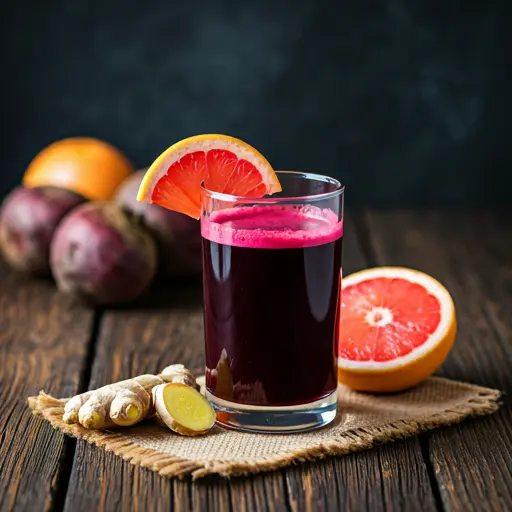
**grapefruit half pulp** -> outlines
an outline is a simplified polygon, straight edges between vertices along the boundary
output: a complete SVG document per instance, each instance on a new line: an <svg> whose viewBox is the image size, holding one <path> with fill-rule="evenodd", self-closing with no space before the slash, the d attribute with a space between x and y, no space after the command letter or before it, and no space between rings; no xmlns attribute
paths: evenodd
<svg viewBox="0 0 512 512"><path fill-rule="evenodd" d="M353 389L374 392L388 392L404 390L419 383L434 373L441 365L447 356L454 342L456 331L456 320L454 304L448 291L435 279L419 271L397 267L380 267L361 271L342 279L342 286L340 330L338 334L338 381Z"/></svg>
<svg viewBox="0 0 512 512"><path fill-rule="evenodd" d="M246 197L259 197L281 191L281 187L274 171L266 159L255 149L241 140L226 135L211 134L196 136L185 139L168 148L158 157L148 170L140 186L137 200L145 202L154 203L171 210L177 211L198 219L201 211L200 186L203 181L207 189L217 192Z"/></svg>

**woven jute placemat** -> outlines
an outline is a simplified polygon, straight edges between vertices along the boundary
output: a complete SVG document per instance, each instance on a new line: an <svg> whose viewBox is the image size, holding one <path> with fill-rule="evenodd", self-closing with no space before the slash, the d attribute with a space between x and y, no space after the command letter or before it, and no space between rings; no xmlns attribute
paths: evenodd
<svg viewBox="0 0 512 512"><path fill-rule="evenodd" d="M80 426L65 424L62 420L64 400L59 400L43 393L29 399L29 405L35 414L41 416L54 427L69 435L86 441L130 461L166 476L191 476L195 479L211 474L230 476L272 470L299 462L344 454L369 448L376 444L413 435L421 431L459 422L469 416L490 414L497 409L500 393L496 390L437 377L432 377L419 386L404 393L384 395L375 395L353 392L341 386L338 390L338 412L336 420L328 426L314 431L294 434L251 434L215 427L206 436L194 438L182 437L149 421L128 429L110 430L88 430Z"/></svg>

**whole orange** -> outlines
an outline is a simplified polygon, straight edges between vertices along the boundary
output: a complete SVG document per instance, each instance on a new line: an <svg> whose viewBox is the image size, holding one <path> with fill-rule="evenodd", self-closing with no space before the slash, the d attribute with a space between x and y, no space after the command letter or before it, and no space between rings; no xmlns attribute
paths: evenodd
<svg viewBox="0 0 512 512"><path fill-rule="evenodd" d="M134 170L128 159L115 147L101 140L82 137L84 138L69 138L54 142L41 151L28 166L23 179L23 184L27 187L54 186L70 190L81 195L90 200L107 200L111 198L117 188Z"/></svg>

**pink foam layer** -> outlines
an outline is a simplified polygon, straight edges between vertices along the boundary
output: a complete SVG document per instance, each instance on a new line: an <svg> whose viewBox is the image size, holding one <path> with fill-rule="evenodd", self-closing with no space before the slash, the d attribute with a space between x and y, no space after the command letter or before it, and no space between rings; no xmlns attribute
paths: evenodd
<svg viewBox="0 0 512 512"><path fill-rule="evenodd" d="M331 242L341 237L343 233L343 224L332 210L308 205L302 206L287 206L270 205L264 206L231 208L212 212L209 217L203 217L201 224L201 231L203 237L213 242L240 247L277 249L288 248L300 248L321 245Z"/></svg>

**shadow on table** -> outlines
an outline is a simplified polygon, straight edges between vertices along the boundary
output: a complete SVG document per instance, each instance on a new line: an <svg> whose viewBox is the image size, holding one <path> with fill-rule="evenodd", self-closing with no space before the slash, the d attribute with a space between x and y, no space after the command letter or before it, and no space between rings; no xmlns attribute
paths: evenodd
<svg viewBox="0 0 512 512"><path fill-rule="evenodd" d="M150 288L141 297L130 303L122 306L108 307L115 310L121 309L126 310L135 309L139 311L144 310L149 310L154 311L172 309L201 309L203 304L202 299L202 281L200 276L186 279L161 279L157 278Z"/></svg>

